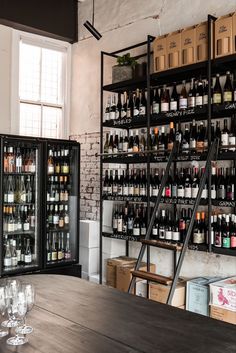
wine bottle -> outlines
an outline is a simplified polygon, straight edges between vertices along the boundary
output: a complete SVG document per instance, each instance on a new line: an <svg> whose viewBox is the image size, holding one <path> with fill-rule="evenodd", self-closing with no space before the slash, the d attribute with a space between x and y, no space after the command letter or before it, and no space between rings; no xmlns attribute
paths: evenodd
<svg viewBox="0 0 236 353"><path fill-rule="evenodd" d="M231 80L230 73L228 70L226 73L226 81L224 86L223 97L223 102L225 103L229 103L233 101L233 89Z"/></svg>
<svg viewBox="0 0 236 353"><path fill-rule="evenodd" d="M169 104L170 102L169 91L166 87L165 85L163 91L163 92L161 96L161 112L163 112L164 113L169 111Z"/></svg>
<svg viewBox="0 0 236 353"><path fill-rule="evenodd" d="M136 212L133 224L133 236L139 237L140 235L140 230L141 228L139 215L139 211L140 210L136 209Z"/></svg>
<svg viewBox="0 0 236 353"><path fill-rule="evenodd" d="M133 146L133 152L138 152L139 150L139 132L140 131L136 130L135 139L134 137Z"/></svg>
<svg viewBox="0 0 236 353"><path fill-rule="evenodd" d="M31 239L27 238L26 249L25 248L24 260L25 264L31 264L32 262L32 256L30 244L30 240Z"/></svg>
<svg viewBox="0 0 236 353"><path fill-rule="evenodd" d="M160 98L158 90L158 88L156 88L154 97L152 107L152 113L155 114L159 114L160 110Z"/></svg>
<svg viewBox="0 0 236 353"><path fill-rule="evenodd" d="M182 87L179 99L179 110L183 110L187 109L187 93L186 88L185 81L182 81Z"/></svg>
<svg viewBox="0 0 236 353"><path fill-rule="evenodd" d="M140 113L140 96L139 89L136 89L135 98L134 111L133 113L134 117L138 117Z"/></svg>
<svg viewBox="0 0 236 353"><path fill-rule="evenodd" d="M187 100L188 108L194 108L196 105L196 95L195 82L193 77L191 80L191 84L190 89L189 91Z"/></svg>
<svg viewBox="0 0 236 353"><path fill-rule="evenodd" d="M168 136L167 147L170 152L173 148L174 143L175 139L174 127L174 123L172 121L170 124L170 128Z"/></svg>
<svg viewBox="0 0 236 353"><path fill-rule="evenodd" d="M170 100L170 111L174 111L173 112L178 110L178 95L176 87L176 82L174 82L173 89Z"/></svg>
<svg viewBox="0 0 236 353"><path fill-rule="evenodd" d="M229 142L228 140L229 145L235 146L236 144L236 120L235 116L232 116L231 121L231 127L229 135L229 140L228 138ZM228 149L231 151L235 151L236 149L235 147L232 147Z"/></svg>
<svg viewBox="0 0 236 353"><path fill-rule="evenodd" d="M142 118L143 117L146 115L146 110L147 102L145 94L145 90L143 89L142 88L141 98L139 110L139 114Z"/></svg>
<svg viewBox="0 0 236 353"><path fill-rule="evenodd" d="M113 136L114 132L112 131L111 130L109 141L108 150L108 154L112 154L113 152L113 145L114 147Z"/></svg>
<svg viewBox="0 0 236 353"><path fill-rule="evenodd" d="M112 98L110 110L109 119L112 121L116 120L116 95L114 95L116 94L112 95Z"/></svg>
<svg viewBox="0 0 236 353"><path fill-rule="evenodd" d="M201 107L203 106L203 84L201 79L198 80L198 81L196 93L196 106Z"/></svg>
<svg viewBox="0 0 236 353"><path fill-rule="evenodd" d="M111 100L111 96L109 95L107 99L107 103L106 105L104 117L104 121L107 122L110 120L110 114Z"/></svg>
<svg viewBox="0 0 236 353"><path fill-rule="evenodd" d="M190 142L190 138L189 129L187 124L185 124L185 129L182 142L182 153L185 154L189 154Z"/></svg>
<svg viewBox="0 0 236 353"><path fill-rule="evenodd" d="M230 145L229 144L229 136L228 123L227 119L224 119L224 127L221 134L221 143L222 147ZM226 152L228 151L228 148L224 148L223 151Z"/></svg>
<svg viewBox="0 0 236 353"><path fill-rule="evenodd" d="M122 93L118 93L118 99L116 109L116 120L121 119L122 109L121 94Z"/></svg>
<svg viewBox="0 0 236 353"><path fill-rule="evenodd" d="M204 244L205 242L205 236L201 220L201 217L200 212L197 212L196 214L196 218L194 227L193 232L193 244Z"/></svg>
<svg viewBox="0 0 236 353"><path fill-rule="evenodd" d="M222 91L219 79L220 77L220 75L218 74L216 74L216 80L215 85L213 91L213 104L221 104L222 102Z"/></svg>
<svg viewBox="0 0 236 353"><path fill-rule="evenodd" d="M165 154L166 144L165 128L163 125L161 128L161 134L159 138L158 139L158 150L160 155L164 155Z"/></svg>

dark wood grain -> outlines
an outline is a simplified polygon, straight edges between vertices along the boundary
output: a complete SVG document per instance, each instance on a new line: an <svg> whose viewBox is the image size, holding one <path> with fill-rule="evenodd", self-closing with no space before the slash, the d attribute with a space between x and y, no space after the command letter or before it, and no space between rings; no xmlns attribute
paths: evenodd
<svg viewBox="0 0 236 353"><path fill-rule="evenodd" d="M67 328L73 340L80 342L85 331L92 340L99 341L99 337L104 344L97 342L96 347L92 346L80 352L106 352L105 341L111 339L110 353L118 351L115 345L120 345L120 352L134 351L148 353L236 353L236 330L235 326L198 315L189 312L123 293L107 287L96 285L80 279L71 277L51 275L30 275L21 278L35 284L37 292L37 310L32 310L32 316L35 321L38 311L46 313L42 317L38 317L41 333L44 329L44 334L41 338L42 342L51 342L50 337L55 332L54 344L67 339ZM29 353L33 352L46 353L60 352L57 348L52 350L45 348L42 352L41 347L37 347L38 350L26 350L26 346L24 352ZM36 333L30 339L31 344L41 341ZM63 347L63 352L73 353L73 342L71 342L71 348L67 350ZM52 323L52 331L47 324L48 319ZM63 330L64 324L66 328L65 334ZM76 331L71 330L71 326ZM0 353L8 351L0 351Z"/></svg>

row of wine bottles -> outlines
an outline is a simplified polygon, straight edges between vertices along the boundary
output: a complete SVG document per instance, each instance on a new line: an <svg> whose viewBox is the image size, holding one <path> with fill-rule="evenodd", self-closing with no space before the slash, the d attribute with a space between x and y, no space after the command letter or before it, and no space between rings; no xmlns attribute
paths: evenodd
<svg viewBox="0 0 236 353"><path fill-rule="evenodd" d="M48 180L47 197L47 201L50 202L67 202L69 199L70 186L69 181L69 177L67 176L59 176L61 177L55 176L49 176Z"/></svg>
<svg viewBox="0 0 236 353"><path fill-rule="evenodd" d="M52 232L54 233L47 233L47 243L46 247L47 251L47 262L49 263L57 261L70 260L71 258L70 238L70 234L61 232L60 233L56 233Z"/></svg>
<svg viewBox="0 0 236 353"><path fill-rule="evenodd" d="M51 148L49 151L47 165L48 166L47 169L49 175L52 174L69 174L70 172L70 163L68 159L69 158L57 159L55 160L53 151ZM69 154L69 150L65 150L68 151Z"/></svg>
<svg viewBox="0 0 236 353"><path fill-rule="evenodd" d="M20 234L23 230L25 232L36 229L35 228L35 208L33 204L31 207L22 205L20 206L15 207L9 206L4 206L3 209L3 231L9 233L13 232L15 233L19 232Z"/></svg>
<svg viewBox="0 0 236 353"><path fill-rule="evenodd" d="M185 80L182 83L182 87L178 93L176 82L173 85L172 91L170 95L170 89L165 85L160 89L151 89L150 98L151 114L165 113L171 111L191 109L197 107L202 107L208 104L208 84L207 80L202 80L200 77L197 81L193 78L191 81L191 85L189 91L187 92ZM125 91L122 97L120 93L116 102L116 95L108 96L104 115L104 122L126 118L128 119L139 116L141 117L146 115L147 105L147 101L145 91L143 88L140 95L140 90L136 88L136 92L131 91L127 94ZM236 86L233 88L230 71L226 71L226 80L222 90L220 82L220 75L217 73L214 88L211 84L211 90L212 104L230 103L236 100Z"/></svg>
<svg viewBox="0 0 236 353"><path fill-rule="evenodd" d="M173 121L171 122L168 131L167 131L164 125L159 130L157 127L151 130L149 146L148 147L146 130L141 129L141 134L137 128L133 134L133 130L129 130L129 137L127 131L122 132L116 131L111 131L110 133L106 133L106 137L104 145L104 153L112 154L116 154L120 152L142 152L146 150L152 150L157 151L161 156L172 149L175 140L179 141L181 154L193 154L197 152L200 153L208 149L208 132L205 124L202 120L198 125L194 120L190 125L185 123L183 131L181 124L178 123L175 129ZM228 150L235 151L236 137L236 119L234 118L231 123L231 129L228 128L228 119L224 119L224 125L221 129L220 121L216 121L216 125L212 121L211 128L211 140L213 141L216 137L220 139L221 146L226 153ZM230 144L233 147L229 147Z"/></svg>
<svg viewBox="0 0 236 353"><path fill-rule="evenodd" d="M201 244L208 244L210 242L217 247L229 248L236 249L236 215L232 214L228 215L214 215L211 217L212 229L211 237L209 236L207 223L208 221L205 212L197 212L191 238L190 243L198 245ZM170 210L161 209L156 215L152 229L151 234L152 239L159 239L165 241L184 242L192 215L192 208L182 208L180 214L176 211L174 215ZM127 206L123 207L119 205L115 205L113 213L112 224L114 234L126 235L138 237L145 237L147 229L147 212L145 207L137 205L136 208Z"/></svg>
<svg viewBox="0 0 236 353"><path fill-rule="evenodd" d="M37 150L18 147L8 146L4 146L4 166L3 164L4 173L35 173L36 169L36 151Z"/></svg>
<svg viewBox="0 0 236 353"><path fill-rule="evenodd" d="M5 240L5 249L3 263L5 268L14 268L20 265L28 265L32 264L35 255L34 254L33 248L34 248L33 244L33 240L29 237L24 237L18 236L13 238L7 237Z"/></svg>
<svg viewBox="0 0 236 353"><path fill-rule="evenodd" d="M70 147L69 146L65 146L57 145L59 146L54 146L49 148L49 155L50 155L55 158L60 158L69 157L71 153Z"/></svg>
<svg viewBox="0 0 236 353"><path fill-rule="evenodd" d="M132 169L130 170L124 170L120 171L116 170L114 174L112 169L109 176L108 170L106 170L103 185L103 195L124 196L147 196L147 178L145 169ZM205 172L205 168L176 168L175 173L170 172L164 188L162 196L168 198L196 198L198 193L201 175ZM235 171L235 167L227 168L217 168L213 165L212 169L211 188L211 198L215 199L231 201L235 200L235 188L236 184ZM150 196L157 196L160 186L162 177L165 171L163 168L160 173L159 169L152 169L150 177ZM206 181L202 193L202 199L208 199L208 182Z"/></svg>
<svg viewBox="0 0 236 353"><path fill-rule="evenodd" d="M34 177L29 175L25 176L21 175L21 176L14 177L10 175L10 176L4 178L3 192L4 194L4 202L7 203L33 203L35 200L35 192L34 188L35 186Z"/></svg>
<svg viewBox="0 0 236 353"><path fill-rule="evenodd" d="M48 228L53 229L63 229L69 226L69 212L68 205L52 205L48 206L47 204L47 224Z"/></svg>

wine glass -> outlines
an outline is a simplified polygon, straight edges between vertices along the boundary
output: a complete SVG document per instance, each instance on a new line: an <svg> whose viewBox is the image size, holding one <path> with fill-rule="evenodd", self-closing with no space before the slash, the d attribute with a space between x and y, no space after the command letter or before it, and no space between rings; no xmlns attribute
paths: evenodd
<svg viewBox="0 0 236 353"><path fill-rule="evenodd" d="M16 309L14 305L15 301L13 300L16 296L19 290L20 286L20 282L18 280L12 279L14 280L7 280L5 289L6 291L6 295L7 311L9 319L10 320L3 321L1 325L4 327L10 328L15 327L19 324L18 323L15 317L15 311Z"/></svg>
<svg viewBox="0 0 236 353"><path fill-rule="evenodd" d="M21 287L24 292L25 292L27 303L27 312L29 312L33 308L35 301L35 289L33 285L29 283L23 283ZM18 326L16 329L16 332L24 335L29 334L33 332L33 328L32 327L25 324L25 319L22 326Z"/></svg>
<svg viewBox="0 0 236 353"><path fill-rule="evenodd" d="M19 321L24 320L25 316L27 312L27 304L26 293L20 288L18 292L12 298L12 304L14 315L17 321L18 325ZM19 336L19 335L16 331L16 335L7 339L7 344L10 345L17 346L22 345L28 342L27 338L23 336Z"/></svg>
<svg viewBox="0 0 236 353"><path fill-rule="evenodd" d="M4 316L7 310L7 306L6 293L5 285L0 283L0 315ZM1 330L0 328L0 338L7 336L9 332L8 330Z"/></svg>

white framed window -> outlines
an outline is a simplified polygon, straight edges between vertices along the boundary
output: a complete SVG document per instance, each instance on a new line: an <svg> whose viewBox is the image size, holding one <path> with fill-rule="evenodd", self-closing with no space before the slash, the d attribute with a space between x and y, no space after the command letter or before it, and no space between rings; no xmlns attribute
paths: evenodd
<svg viewBox="0 0 236 353"><path fill-rule="evenodd" d="M68 138L69 134L69 118L70 108L69 104L70 100L69 94L70 84L71 50L71 45L68 43L40 36L18 31L13 31L12 56L12 75L11 122L11 133L19 135L32 136L36 136L48 138Z"/></svg>

